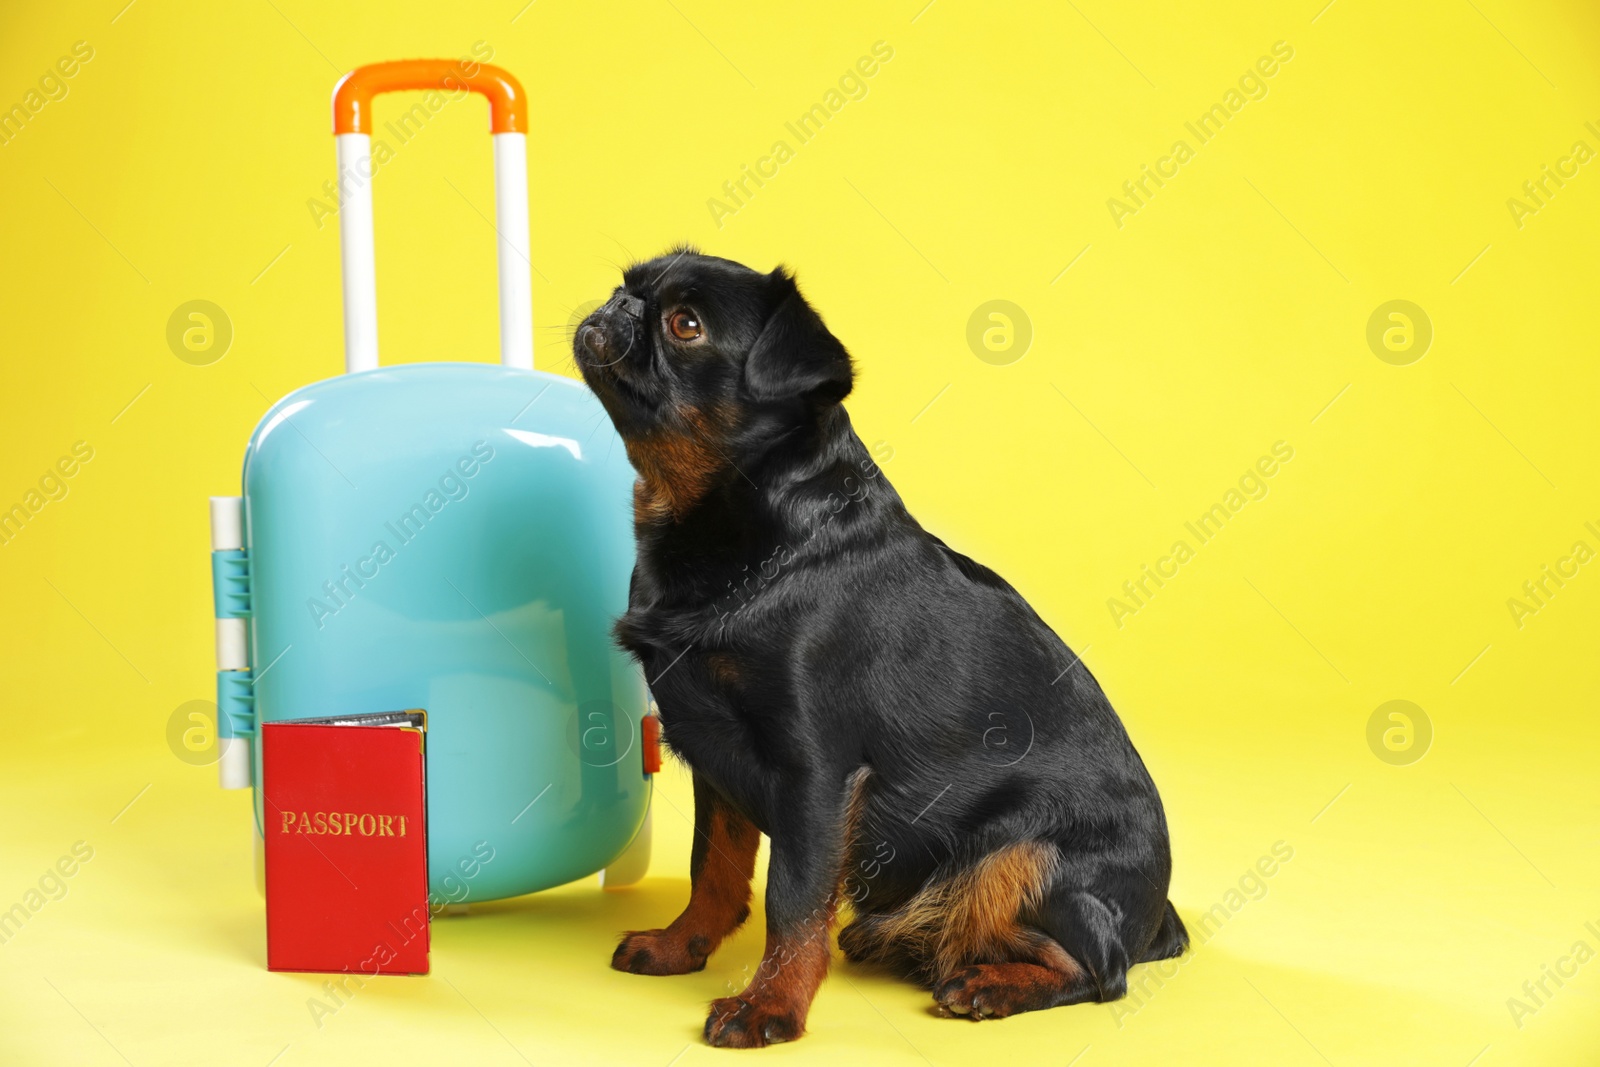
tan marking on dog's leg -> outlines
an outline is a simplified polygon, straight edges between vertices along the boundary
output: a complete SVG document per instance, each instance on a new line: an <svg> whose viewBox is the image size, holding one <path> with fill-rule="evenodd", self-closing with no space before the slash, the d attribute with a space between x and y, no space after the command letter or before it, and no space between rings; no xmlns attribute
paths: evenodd
<svg viewBox="0 0 1600 1067"><path fill-rule="evenodd" d="M696 788L696 804L711 804L703 833L698 809L695 841L691 854L691 895L685 910L665 929L626 933L613 954L613 968L641 974L681 974L702 970L710 953L748 917L754 866L760 836L754 825L720 799L707 787Z"/></svg>

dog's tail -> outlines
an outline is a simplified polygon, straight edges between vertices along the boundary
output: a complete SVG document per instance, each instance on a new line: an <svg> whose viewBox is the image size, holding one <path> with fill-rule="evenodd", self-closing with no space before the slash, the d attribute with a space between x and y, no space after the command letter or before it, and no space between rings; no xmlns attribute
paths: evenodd
<svg viewBox="0 0 1600 1067"><path fill-rule="evenodd" d="M1189 935L1182 921L1169 899L1166 904L1164 912L1155 935L1139 962L1148 962L1176 957L1182 955L1189 945Z"/></svg>

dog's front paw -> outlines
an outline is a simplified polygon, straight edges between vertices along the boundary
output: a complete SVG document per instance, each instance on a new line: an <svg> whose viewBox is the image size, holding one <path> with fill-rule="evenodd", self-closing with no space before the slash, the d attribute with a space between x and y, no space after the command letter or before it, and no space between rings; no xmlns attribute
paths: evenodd
<svg viewBox="0 0 1600 1067"><path fill-rule="evenodd" d="M699 936L684 937L667 930L657 929L645 931L635 931L624 934L612 957L611 965L614 969L630 973L662 976L684 974L700 971L706 966L710 946L706 938Z"/></svg>
<svg viewBox="0 0 1600 1067"><path fill-rule="evenodd" d="M733 996L714 1000L704 1028L704 1035L708 1044L719 1047L754 1048L794 1040L804 1034L804 1014L788 1006L774 1005Z"/></svg>

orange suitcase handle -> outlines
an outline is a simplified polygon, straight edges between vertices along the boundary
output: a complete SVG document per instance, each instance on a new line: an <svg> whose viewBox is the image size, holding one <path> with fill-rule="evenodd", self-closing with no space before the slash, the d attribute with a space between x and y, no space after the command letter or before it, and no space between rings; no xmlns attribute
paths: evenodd
<svg viewBox="0 0 1600 1067"><path fill-rule="evenodd" d="M333 102L334 132L338 134L371 133L371 101L374 96L387 92L409 90L471 91L487 96L491 111L491 132L496 133L527 133L527 98L518 80L500 67L475 63L476 70L468 75L459 61L440 59L391 61L357 67L338 83Z"/></svg>

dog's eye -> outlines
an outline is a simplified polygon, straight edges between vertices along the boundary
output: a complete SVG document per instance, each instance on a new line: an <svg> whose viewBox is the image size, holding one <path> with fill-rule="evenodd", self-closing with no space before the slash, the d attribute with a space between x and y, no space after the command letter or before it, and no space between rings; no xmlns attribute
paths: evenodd
<svg viewBox="0 0 1600 1067"><path fill-rule="evenodd" d="M697 315L688 309L681 309L676 311L670 316L668 324L672 335L682 341L690 341L700 338L703 333L703 327Z"/></svg>

